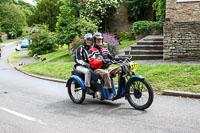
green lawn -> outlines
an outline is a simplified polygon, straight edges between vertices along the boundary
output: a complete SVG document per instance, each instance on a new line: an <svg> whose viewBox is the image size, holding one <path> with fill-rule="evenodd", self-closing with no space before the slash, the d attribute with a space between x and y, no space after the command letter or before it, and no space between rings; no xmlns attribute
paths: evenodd
<svg viewBox="0 0 200 133"><path fill-rule="evenodd" d="M29 73L38 75L43 76L59 79L65 79L63 80L69 79L67 78L71 76L71 72L73 69L72 67L74 63L64 63L60 62L62 63L50 62L42 62L44 63L39 63L29 64L18 68L21 70L25 71Z"/></svg>
<svg viewBox="0 0 200 133"><path fill-rule="evenodd" d="M68 46L65 45L65 46L59 48L54 52L42 55L39 55L43 58L44 58L48 59L44 62L49 62L62 61L60 62L64 61L62 62L67 61L72 61L75 59L71 56L69 56L68 51Z"/></svg>
<svg viewBox="0 0 200 133"><path fill-rule="evenodd" d="M2 45L0 45L0 48L5 47Z"/></svg>
<svg viewBox="0 0 200 133"><path fill-rule="evenodd" d="M122 40L120 43L119 49L120 48L121 49L125 48L125 47L133 44L136 43L136 40Z"/></svg>
<svg viewBox="0 0 200 133"><path fill-rule="evenodd" d="M146 78L150 83L155 91L162 92L162 90L167 90L165 89L172 90L184 91L195 92L200 92L200 65L195 65L175 64L167 64L155 65L141 64L143 65L139 65L136 74L145 76ZM48 62L50 63L38 63L22 66L24 67L19 67L20 69L29 73L55 78L60 79L67 79L71 75L72 67L74 63L52 63Z"/></svg>
<svg viewBox="0 0 200 133"><path fill-rule="evenodd" d="M17 62L22 60L21 56L20 56L22 52L23 51L17 51L13 52L11 55L10 54L8 58L9 62Z"/></svg>

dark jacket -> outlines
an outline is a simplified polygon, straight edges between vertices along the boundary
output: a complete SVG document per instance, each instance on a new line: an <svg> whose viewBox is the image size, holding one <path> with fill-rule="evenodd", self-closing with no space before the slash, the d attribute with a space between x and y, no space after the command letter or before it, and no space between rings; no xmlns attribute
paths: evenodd
<svg viewBox="0 0 200 133"><path fill-rule="evenodd" d="M89 64L88 51L91 47L86 45L84 42L83 44L78 47L75 54L75 62L81 65L84 65Z"/></svg>

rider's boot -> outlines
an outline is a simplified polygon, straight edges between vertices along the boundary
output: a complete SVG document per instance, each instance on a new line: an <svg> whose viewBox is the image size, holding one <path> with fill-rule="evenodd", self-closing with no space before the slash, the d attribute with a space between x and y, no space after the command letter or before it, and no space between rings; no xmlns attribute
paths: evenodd
<svg viewBox="0 0 200 133"><path fill-rule="evenodd" d="M114 96L113 91L112 89L109 89L109 92L110 94L108 98L109 100L113 100Z"/></svg>
<svg viewBox="0 0 200 133"><path fill-rule="evenodd" d="M87 92L90 94L94 94L94 91L90 88L92 87L87 87Z"/></svg>

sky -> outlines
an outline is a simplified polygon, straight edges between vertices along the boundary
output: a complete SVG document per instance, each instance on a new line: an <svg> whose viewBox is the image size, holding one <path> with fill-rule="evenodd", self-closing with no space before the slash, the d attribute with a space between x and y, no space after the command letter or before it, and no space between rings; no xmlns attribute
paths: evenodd
<svg viewBox="0 0 200 133"><path fill-rule="evenodd" d="M33 5L37 5L32 1L34 0L22 0Z"/></svg>

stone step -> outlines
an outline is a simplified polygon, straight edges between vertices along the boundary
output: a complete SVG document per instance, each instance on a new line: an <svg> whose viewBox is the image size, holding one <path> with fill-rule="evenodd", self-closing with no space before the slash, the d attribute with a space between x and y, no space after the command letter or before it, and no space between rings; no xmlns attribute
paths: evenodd
<svg viewBox="0 0 200 133"><path fill-rule="evenodd" d="M131 60L152 60L163 59L163 55L162 54L160 55L131 55L132 59L131 57ZM125 56L120 56L123 57L127 57L127 55Z"/></svg>
<svg viewBox="0 0 200 133"><path fill-rule="evenodd" d="M138 40L137 45L163 45L163 41L139 41Z"/></svg>
<svg viewBox="0 0 200 133"><path fill-rule="evenodd" d="M163 45L133 45L132 47L131 45L131 50L163 50Z"/></svg>
<svg viewBox="0 0 200 133"><path fill-rule="evenodd" d="M133 50L129 51L125 51L125 55L162 55L163 54L163 50Z"/></svg>
<svg viewBox="0 0 200 133"><path fill-rule="evenodd" d="M147 41L163 41L163 37L159 38L145 38L142 40Z"/></svg>

